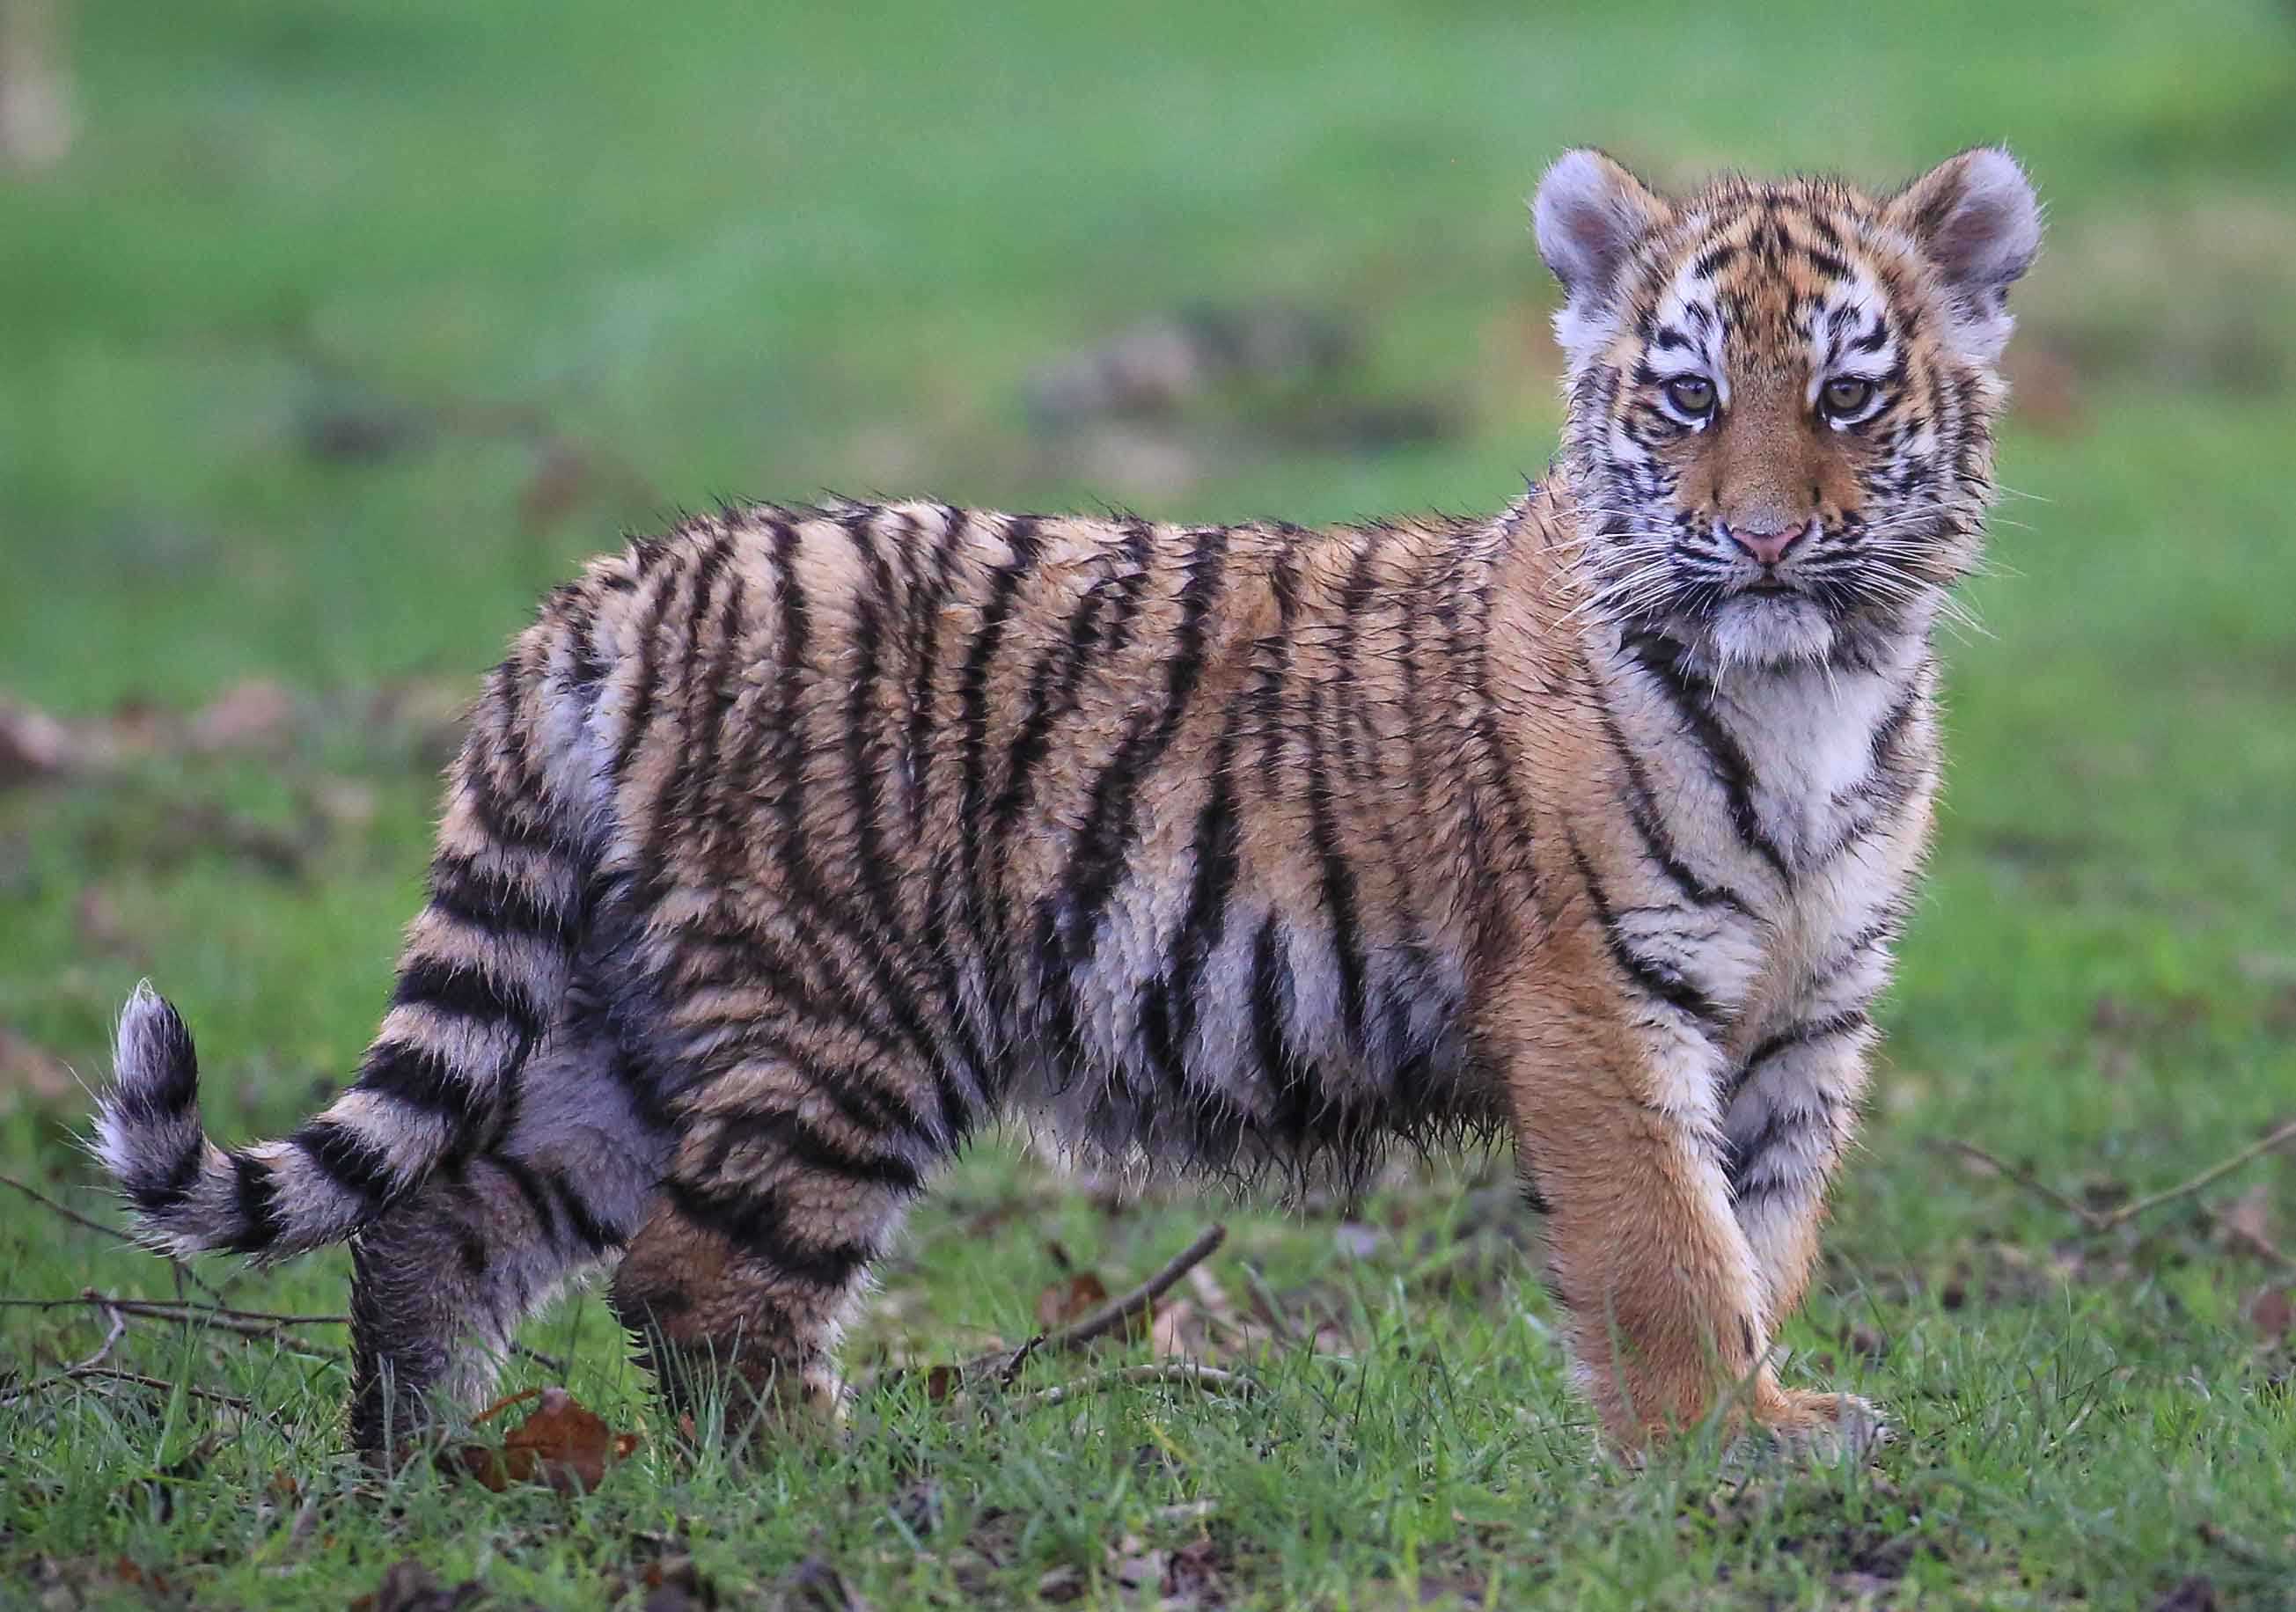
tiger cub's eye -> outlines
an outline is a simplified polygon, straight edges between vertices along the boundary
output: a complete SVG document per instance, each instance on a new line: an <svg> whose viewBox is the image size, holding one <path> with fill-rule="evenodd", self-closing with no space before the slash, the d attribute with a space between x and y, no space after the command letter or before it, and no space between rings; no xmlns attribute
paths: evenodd
<svg viewBox="0 0 2296 1612"><path fill-rule="evenodd" d="M1872 381L1861 379L1843 378L1829 381L1823 389L1821 401L1824 413L1838 419L1854 417L1865 409L1874 395L1875 388Z"/></svg>
<svg viewBox="0 0 2296 1612"><path fill-rule="evenodd" d="M1677 411L1693 419L1702 419L1713 411L1715 405L1715 389L1711 381L1700 377L1685 376L1666 381L1664 390L1668 400Z"/></svg>

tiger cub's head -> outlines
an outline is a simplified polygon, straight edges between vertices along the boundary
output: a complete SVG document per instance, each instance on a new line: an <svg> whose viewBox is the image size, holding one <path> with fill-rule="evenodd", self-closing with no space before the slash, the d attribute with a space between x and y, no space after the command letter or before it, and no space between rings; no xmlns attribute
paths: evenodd
<svg viewBox="0 0 2296 1612"><path fill-rule="evenodd" d="M1875 633L1926 627L1948 588L1974 564L1991 483L1991 427L2005 396L1997 366L2012 325L2005 296L2039 244L2039 211L2028 177L2005 151L1976 148L1950 160L1895 194L1876 199L1832 179L1721 180L1687 199L1666 198L1599 151L1573 151L1548 171L1533 202L1538 249L1566 294L1555 327L1570 366L1565 454L1583 511L1583 552L1602 610L1625 627L1663 632L1718 665L1824 659Z"/></svg>

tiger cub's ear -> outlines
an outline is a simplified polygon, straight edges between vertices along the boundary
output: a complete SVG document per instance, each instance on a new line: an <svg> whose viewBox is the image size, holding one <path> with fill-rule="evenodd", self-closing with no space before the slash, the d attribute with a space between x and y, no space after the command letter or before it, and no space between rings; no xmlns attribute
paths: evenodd
<svg viewBox="0 0 2296 1612"><path fill-rule="evenodd" d="M1641 241L1672 220L1669 203L1615 160L1593 148L1570 151L1548 168L1531 203L1538 252L1562 287L1567 303L1556 317L1556 333L1574 367L1592 355L1611 332L1610 313L1621 274Z"/></svg>
<svg viewBox="0 0 2296 1612"><path fill-rule="evenodd" d="M1906 234L1941 274L1957 306L1960 343L1972 357L1988 363L1998 357L2012 326L2006 308L2007 288L2026 272L2038 250L2041 229L2040 209L2032 184L2020 165L2005 150L1980 147L1963 152L1933 168L1889 200L1885 215L1890 225Z"/></svg>

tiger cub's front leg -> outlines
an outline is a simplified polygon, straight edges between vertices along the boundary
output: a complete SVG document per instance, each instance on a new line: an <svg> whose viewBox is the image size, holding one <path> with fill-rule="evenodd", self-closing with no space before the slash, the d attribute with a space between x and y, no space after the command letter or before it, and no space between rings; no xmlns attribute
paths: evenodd
<svg viewBox="0 0 2296 1612"><path fill-rule="evenodd" d="M900 1109L885 1086L816 1065L804 1071L784 1055L767 1052L707 1083L684 1117L684 1135L652 1210L616 1271L609 1297L619 1320L635 1335L672 1413L698 1412L714 1390L725 1392L727 1431L834 1420L844 1401L834 1354L842 1326L939 1151L892 1117Z"/></svg>
<svg viewBox="0 0 2296 1612"><path fill-rule="evenodd" d="M1846 1008L1814 1002L1790 1022L1759 1043L1731 1079L1725 1118L1727 1175L1734 1213L1753 1252L1767 1325L1774 1332L1799 1305L1816 1259L1828 1184L1852 1138L1873 1029L1863 1003ZM1853 1396L1784 1389L1821 1440L1831 1424L1853 1445L1861 1446L1886 1436L1873 1408Z"/></svg>
<svg viewBox="0 0 2296 1612"><path fill-rule="evenodd" d="M1567 1311L1575 1367L1614 1448L1633 1452L1669 1431L1694 1426L1732 1396L1729 1420L1751 1423L1791 1445L1821 1444L1864 1408L1831 1396L1790 1393L1775 1383L1767 1358L1774 1321L1760 1258L1733 1207L1728 1155L1716 1113L1726 1069L1720 1050L1696 1027L1630 1011L1632 997L1602 986L1611 958L1562 956L1574 943L1559 936L1538 969L1524 969L1486 1036L1499 1051L1521 1168L1547 1207L1548 1274ZM1550 992L1537 988L1539 976L1574 983Z"/></svg>

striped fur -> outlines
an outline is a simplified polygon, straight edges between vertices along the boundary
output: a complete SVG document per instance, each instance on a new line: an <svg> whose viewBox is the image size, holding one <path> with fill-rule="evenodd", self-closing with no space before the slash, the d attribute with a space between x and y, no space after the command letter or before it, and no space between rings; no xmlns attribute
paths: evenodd
<svg viewBox="0 0 2296 1612"><path fill-rule="evenodd" d="M1926 838L1938 765L1931 628L1974 554L1988 482L2004 289L2030 254L2031 192L2005 156L1972 152L1882 202L1831 182L1726 183L1669 202L1593 152L1566 157L1538 197L1540 248L1566 285L1570 415L1556 474L1493 519L1416 519L1319 530L981 513L927 503L726 509L602 560L554 594L488 684L450 781L428 904L411 930L391 1007L351 1089L286 1140L225 1151L202 1134L189 1033L148 990L128 1003L97 1144L155 1247L271 1256L357 1239L357 1442L384 1449L441 1383L467 1402L520 1315L581 1269L617 1262L613 1299L673 1389L707 1365L782 1397L834 1406L837 1329L907 1206L972 1134L1016 1113L1109 1157L1208 1170L1361 1168L1390 1137L1505 1125L1549 1230L1582 1378L1621 1446L1702 1413L1735 1378L1748 1414L1783 1437L1824 1438L1864 1424L1855 1402L1780 1387L1764 1355L1808 1276L1824 1187L1851 1136L1878 992ZM1743 532L1800 534L1765 561Z"/></svg>

